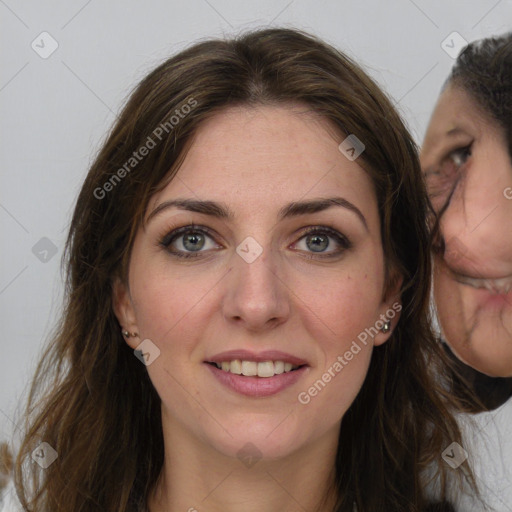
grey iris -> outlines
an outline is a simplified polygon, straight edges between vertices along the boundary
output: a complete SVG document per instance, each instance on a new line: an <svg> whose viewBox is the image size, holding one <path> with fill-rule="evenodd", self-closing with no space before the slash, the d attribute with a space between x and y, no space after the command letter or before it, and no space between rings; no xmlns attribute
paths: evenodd
<svg viewBox="0 0 512 512"><path fill-rule="evenodd" d="M204 246L205 240L203 235L196 233L192 233L184 236L183 240L183 244L186 249L191 251L195 251L199 250Z"/></svg>
<svg viewBox="0 0 512 512"><path fill-rule="evenodd" d="M315 234L313 235L308 235L306 238L306 243L311 250L315 252L321 252L327 248L329 244L328 236L324 235ZM309 242L313 243L310 247Z"/></svg>

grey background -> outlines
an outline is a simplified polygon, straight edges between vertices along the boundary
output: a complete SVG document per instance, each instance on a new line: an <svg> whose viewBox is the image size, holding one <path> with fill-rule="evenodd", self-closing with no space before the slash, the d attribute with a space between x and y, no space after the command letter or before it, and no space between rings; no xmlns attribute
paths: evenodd
<svg viewBox="0 0 512 512"><path fill-rule="evenodd" d="M441 0L351 1L329 0L266 0L260 1L210 0L171 1L99 0L45 1L0 0L0 47L1 51L0 98L1 155L0 222L2 233L0 284L1 338L0 395L0 440L12 440L21 419L21 404L41 348L60 311L62 296L60 261L68 223L80 185L101 142L132 87L150 70L167 57L200 38L235 34L246 29L274 25L300 28L314 33L356 58L393 98L419 143L440 87L454 61L443 49L442 42L455 30L468 41L512 30L512 0L452 1ZM45 60L32 47L32 41L40 53L50 50L51 39L39 35L46 30L58 44L57 50Z"/></svg>

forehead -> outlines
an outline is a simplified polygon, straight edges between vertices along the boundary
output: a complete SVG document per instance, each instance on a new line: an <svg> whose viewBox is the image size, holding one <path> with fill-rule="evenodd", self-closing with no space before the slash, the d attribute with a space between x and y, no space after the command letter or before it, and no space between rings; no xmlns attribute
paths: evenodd
<svg viewBox="0 0 512 512"><path fill-rule="evenodd" d="M489 132L489 130L496 131L497 127L472 96L462 88L449 83L441 94L432 114L422 147L421 154L422 163L424 167L430 165L439 156L439 152L447 145L468 142Z"/></svg>
<svg viewBox="0 0 512 512"><path fill-rule="evenodd" d="M458 129L470 131L478 124L483 121L478 105L468 93L459 87L448 85L442 92L434 109L429 125L425 139L425 145L437 138L442 137L453 130Z"/></svg>
<svg viewBox="0 0 512 512"><path fill-rule="evenodd" d="M365 195L365 200L370 200L373 187L367 172L355 161L350 161L339 151L338 146L345 137L328 120L317 115L304 106L285 106L231 107L213 116L201 124L176 177L152 200L153 204L171 195L194 195L200 198L229 200L242 206L251 201L255 204L267 204L272 200L281 203L303 197L330 194L335 189L353 197L359 194Z"/></svg>

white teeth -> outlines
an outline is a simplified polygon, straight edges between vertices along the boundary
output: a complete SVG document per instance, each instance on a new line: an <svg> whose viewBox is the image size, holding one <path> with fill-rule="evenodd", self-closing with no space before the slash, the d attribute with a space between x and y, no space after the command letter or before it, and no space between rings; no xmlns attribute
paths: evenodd
<svg viewBox="0 0 512 512"><path fill-rule="evenodd" d="M232 363L227 362L228 367L228 371L229 371L234 374L238 374L238 375L242 374L242 364L240 360L234 360L230 362Z"/></svg>
<svg viewBox="0 0 512 512"><path fill-rule="evenodd" d="M462 276L458 280L463 283L471 286L478 289L486 289L491 292L499 294L507 294L512 288L512 279L508 277L497 279L479 279Z"/></svg>
<svg viewBox="0 0 512 512"><path fill-rule="evenodd" d="M284 362L280 361L276 361L275 363L274 361L274 373L277 374L282 374L284 371Z"/></svg>
<svg viewBox="0 0 512 512"><path fill-rule="evenodd" d="M256 376L258 372L257 368L258 364L258 363L251 361L242 361L242 374L245 376Z"/></svg>
<svg viewBox="0 0 512 512"><path fill-rule="evenodd" d="M257 366L257 373L258 377L272 377L274 374L274 364L271 360L266 362L259 362Z"/></svg>
<svg viewBox="0 0 512 512"><path fill-rule="evenodd" d="M239 375L250 376L256 376L266 378L281 374L285 372L289 372L298 368L299 366L281 361L270 361L260 362L248 361L234 360L232 361L224 361L221 363L215 363L216 367L224 371Z"/></svg>

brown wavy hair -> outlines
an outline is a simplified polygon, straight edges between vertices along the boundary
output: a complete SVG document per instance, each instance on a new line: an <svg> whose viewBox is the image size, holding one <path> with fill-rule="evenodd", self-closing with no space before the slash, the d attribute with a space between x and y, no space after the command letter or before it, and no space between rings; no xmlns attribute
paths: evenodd
<svg viewBox="0 0 512 512"><path fill-rule="evenodd" d="M159 398L146 371L123 340L112 306L112 284L117 277L126 280L131 247L151 196L174 177L201 123L228 106L301 104L335 124L341 141L350 133L365 143L365 151L358 161L370 175L377 195L388 287L396 273L403 275L401 318L389 341L374 350L367 378L360 392L342 420L335 473L338 499L335 511L352 511L355 502L358 512L413 512L427 509L423 473L428 467L437 467L444 487L448 470L440 454L453 441L461 442L459 429L450 411L454 404L446 387L436 379L445 359L431 332L428 304L431 266L429 237L426 222L427 202L415 144L391 102L353 60L315 37L292 29L267 29L246 33L228 40L209 40L197 43L161 64L137 85L89 170L75 206L66 247L66 302L62 318L39 365L30 392L26 418L26 434L16 461L16 485L25 510L41 512L142 511L162 468L164 452ZM43 472L28 460L33 449L44 440L58 452L58 459ZM135 166L130 159L175 114L181 118Z"/></svg>
<svg viewBox="0 0 512 512"><path fill-rule="evenodd" d="M12 477L13 463L13 458L8 443L2 442L0 445L0 498Z"/></svg>

